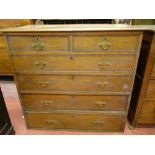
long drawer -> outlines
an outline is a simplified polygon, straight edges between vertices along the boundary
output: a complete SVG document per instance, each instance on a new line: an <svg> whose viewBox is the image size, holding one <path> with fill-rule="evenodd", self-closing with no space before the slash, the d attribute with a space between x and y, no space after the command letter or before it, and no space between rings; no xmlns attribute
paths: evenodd
<svg viewBox="0 0 155 155"><path fill-rule="evenodd" d="M118 51L116 50L125 51L130 51L137 50L138 46L139 46L139 42L140 36L139 34L120 34L114 33L109 34L107 33L93 34L79 33L81 34L76 33L78 34L73 34L73 51L91 51L89 50L96 51Z"/></svg>
<svg viewBox="0 0 155 155"><path fill-rule="evenodd" d="M146 92L146 96L144 96L148 99L155 99L155 80L149 80L148 85Z"/></svg>
<svg viewBox="0 0 155 155"><path fill-rule="evenodd" d="M9 49L12 50L18 51L31 50L43 51L48 50L60 50L64 51L69 50L69 36L65 34L64 35L60 35L59 34L55 35L45 35L41 36L37 35L29 35L9 36L7 37Z"/></svg>
<svg viewBox="0 0 155 155"><path fill-rule="evenodd" d="M148 124L146 123L150 124L154 124L155 122L155 100L144 100L140 115L138 122L141 123L143 123Z"/></svg>
<svg viewBox="0 0 155 155"><path fill-rule="evenodd" d="M142 111L148 111L155 112L155 100L144 100L143 102Z"/></svg>
<svg viewBox="0 0 155 155"><path fill-rule="evenodd" d="M116 55L73 55L71 56L67 55L47 56L35 56L32 55L28 56L14 56L12 57L16 71L20 72L25 71L37 71L41 72L48 71L109 71L107 70L114 71L132 71L134 68L135 59L135 55L124 55L120 56Z"/></svg>
<svg viewBox="0 0 155 155"><path fill-rule="evenodd" d="M43 113L31 112L27 112L25 113L29 129L30 128L34 128L53 129L60 129L85 130L107 131L120 131L124 128L124 124L121 122L124 120L125 116L121 115L117 115L98 113L94 113L88 112L90 113L84 112L78 112L72 111L74 112L59 112Z"/></svg>
<svg viewBox="0 0 155 155"><path fill-rule="evenodd" d="M26 75L18 75L17 78L20 90L46 90L65 91L101 91L120 92L130 92L131 88L131 82L132 76L120 75L112 75L114 76L108 75L98 75L92 76L82 75L80 76L72 74L74 75L28 75L24 74Z"/></svg>
<svg viewBox="0 0 155 155"><path fill-rule="evenodd" d="M141 111L140 117L139 118L138 123L141 123L144 124L142 123L147 124L155 124L155 111Z"/></svg>
<svg viewBox="0 0 155 155"><path fill-rule="evenodd" d="M128 102L128 96L110 96L92 95L59 95L53 94L45 95L41 94L37 95L38 94L32 95L34 94L23 94L22 96L25 110L26 109L37 110L117 110L122 111L120 110L125 110Z"/></svg>

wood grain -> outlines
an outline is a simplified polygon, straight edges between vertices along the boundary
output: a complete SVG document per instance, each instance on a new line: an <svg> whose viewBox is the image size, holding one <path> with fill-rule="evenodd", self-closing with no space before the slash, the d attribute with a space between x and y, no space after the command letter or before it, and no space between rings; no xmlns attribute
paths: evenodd
<svg viewBox="0 0 155 155"><path fill-rule="evenodd" d="M112 51L133 51L137 49L138 47L138 45L139 35L124 35L122 34L118 35L105 33L98 35L93 34L89 35L90 34L85 34L85 35L81 33L82 34L73 34L73 51L99 51L107 51L105 50ZM103 43L106 42L110 44L108 48L107 46L107 49L102 48L100 45L102 43Z"/></svg>
<svg viewBox="0 0 155 155"><path fill-rule="evenodd" d="M155 122L154 103L155 87L154 68L155 47L155 37L154 32L145 32L144 35L141 51L138 67L137 72L137 77L135 81L134 90L132 97L130 109L129 118L130 121L132 126L135 127L138 125L143 124L154 124Z"/></svg>
<svg viewBox="0 0 155 155"><path fill-rule="evenodd" d="M52 26L33 26L25 27L7 30L3 31L7 41L10 50L9 52L14 69L15 79L24 114L26 119L27 127L31 128L48 129L62 129L85 130L108 131L123 131L128 110L137 64L141 44L142 32L134 29L131 30L123 28L119 29L115 27L111 30L104 27L96 26L89 28L84 26L71 27L69 26L56 27ZM51 125L56 122L59 122L55 126ZM94 28L93 31L88 31L92 28ZM59 31L62 27L64 31ZM29 31L29 27L33 28Z"/></svg>
<svg viewBox="0 0 155 155"><path fill-rule="evenodd" d="M4 35L3 37L3 33L0 32L0 75L13 75L13 69L12 64L10 58L8 54L7 44ZM19 20L15 19L0 19L0 29L5 28L19 26L30 24L33 24L32 20L24 19Z"/></svg>
<svg viewBox="0 0 155 155"><path fill-rule="evenodd" d="M10 50L36 50L33 46L33 44L38 43L43 44L43 48L42 50L68 50L69 48L69 39L67 35L46 36L43 36L35 35L33 36L10 36L7 38ZM41 50L37 50L40 51L41 51ZM19 43L20 41L20 45Z"/></svg>
<svg viewBox="0 0 155 155"><path fill-rule="evenodd" d="M120 111L121 110L125 110L127 105L128 96L111 96L105 95L107 96L99 95L73 95L75 94L69 95L61 95L55 94L57 95L51 94L42 95L44 94L39 95L35 94L36 95L30 94L23 94L23 101L25 109L34 110L58 110L97 110L95 111L101 110L99 111L106 110L116 110Z"/></svg>
<svg viewBox="0 0 155 155"><path fill-rule="evenodd" d="M104 32L108 31L112 32L115 31L119 32L126 31L132 31L132 33L136 31L142 31L140 32L147 31L153 31L155 30L155 26L153 25L143 25L137 26L139 25L134 26L122 24L71 24L67 25L63 24L65 25L32 25L24 26L20 28L19 27L11 28L2 29L1 31L4 32L13 33L18 32L16 33L23 32L58 32L89 32L87 31L95 32L99 32L104 31Z"/></svg>
<svg viewBox="0 0 155 155"><path fill-rule="evenodd" d="M93 114L91 113L79 113L71 112L66 113L60 112L62 113L57 112L51 113L53 112L49 113L26 113L26 115L28 122L28 126L31 128L35 128L54 129L63 129L82 130L86 130L105 131L119 131L123 129L122 121L124 117L125 116L118 115L112 116L114 115L106 115L101 113L97 113L97 112Z"/></svg>
<svg viewBox="0 0 155 155"><path fill-rule="evenodd" d="M132 77L130 76L105 76L99 76L101 75L95 76L79 76L72 74L74 75L62 75L64 76L55 75L49 76L51 75L23 75L25 76L19 75L17 77L18 83L21 90L43 90L70 91L93 91L112 92L130 92L131 88L131 81Z"/></svg>
<svg viewBox="0 0 155 155"><path fill-rule="evenodd" d="M37 71L41 73L42 72L49 71L47 72L58 71L99 71L97 72L106 71L134 71L135 55L105 55L105 54L98 56L100 55L74 55L64 54L66 55L46 56L40 56L34 55L24 56L12 56L12 59L14 63L15 69L18 72L33 72Z"/></svg>

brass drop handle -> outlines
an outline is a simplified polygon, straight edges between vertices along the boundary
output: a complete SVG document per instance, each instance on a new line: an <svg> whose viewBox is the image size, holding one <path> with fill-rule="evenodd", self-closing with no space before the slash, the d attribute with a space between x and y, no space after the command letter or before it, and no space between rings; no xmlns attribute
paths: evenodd
<svg viewBox="0 0 155 155"><path fill-rule="evenodd" d="M41 41L37 40L33 43L32 44L32 48L35 50L43 50L45 48L45 44L40 42Z"/></svg>
<svg viewBox="0 0 155 155"><path fill-rule="evenodd" d="M45 120L45 123L49 125L53 125L57 123L57 121L53 120Z"/></svg>
<svg viewBox="0 0 155 155"><path fill-rule="evenodd" d="M104 69L110 65L109 63L101 62L99 63L98 64L101 69Z"/></svg>
<svg viewBox="0 0 155 155"><path fill-rule="evenodd" d="M44 68L47 64L43 62L36 62L35 65L39 68Z"/></svg>
<svg viewBox="0 0 155 155"><path fill-rule="evenodd" d="M104 101L96 101L95 104L96 102L97 106L101 107L106 105L108 103Z"/></svg>
<svg viewBox="0 0 155 155"><path fill-rule="evenodd" d="M96 84L101 88L105 88L108 84L108 82L97 82Z"/></svg>
<svg viewBox="0 0 155 155"><path fill-rule="evenodd" d="M51 106L53 102L52 100L44 100L40 102L42 103L42 104L46 106Z"/></svg>
<svg viewBox="0 0 155 155"><path fill-rule="evenodd" d="M38 83L43 87L44 87L48 86L49 82L45 82L39 81Z"/></svg>
<svg viewBox="0 0 155 155"><path fill-rule="evenodd" d="M104 121L94 121L94 125L99 126L104 126L105 122L104 124Z"/></svg>
<svg viewBox="0 0 155 155"><path fill-rule="evenodd" d="M102 48L100 49L107 50L111 47L111 42L106 39L108 38L104 37L103 39L99 44L99 46Z"/></svg>

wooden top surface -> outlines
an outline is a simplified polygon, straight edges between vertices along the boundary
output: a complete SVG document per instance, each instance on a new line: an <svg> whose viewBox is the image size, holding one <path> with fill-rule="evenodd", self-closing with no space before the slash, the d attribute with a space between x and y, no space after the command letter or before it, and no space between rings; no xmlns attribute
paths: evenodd
<svg viewBox="0 0 155 155"><path fill-rule="evenodd" d="M75 31L129 31L145 31L143 30L154 31L155 33L155 25L147 25L133 26L122 24L79 24L67 25L63 24L65 25L29 25L20 27L16 27L10 28L1 29L0 32L53 32L62 31L66 32Z"/></svg>

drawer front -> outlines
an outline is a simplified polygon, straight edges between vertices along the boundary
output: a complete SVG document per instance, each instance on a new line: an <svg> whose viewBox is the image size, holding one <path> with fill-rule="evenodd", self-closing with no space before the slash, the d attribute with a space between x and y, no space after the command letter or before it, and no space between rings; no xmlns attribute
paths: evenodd
<svg viewBox="0 0 155 155"><path fill-rule="evenodd" d="M155 99L155 80L149 80L148 86L146 92L146 96L144 96L148 99Z"/></svg>
<svg viewBox="0 0 155 155"><path fill-rule="evenodd" d="M155 57L154 59L153 66L151 74L151 77L155 78Z"/></svg>
<svg viewBox="0 0 155 155"><path fill-rule="evenodd" d="M30 50L40 51L53 50L69 50L69 36L65 35L54 35L49 36L43 35L45 36L7 36L8 43L10 51L11 50L15 50L19 51Z"/></svg>
<svg viewBox="0 0 155 155"><path fill-rule="evenodd" d="M129 92L131 88L129 87L131 87L130 83L131 83L132 76L106 76L108 75L100 76L83 76L69 75L63 76L65 75L55 75L51 76L45 75L27 75L21 76L23 75L18 75L17 78L18 78L19 86L21 90L46 90L65 91L95 91L122 92Z"/></svg>
<svg viewBox="0 0 155 155"><path fill-rule="evenodd" d="M150 112L152 111L142 111L139 118L138 123L147 124L155 124L155 111Z"/></svg>
<svg viewBox="0 0 155 155"><path fill-rule="evenodd" d="M4 55L8 56L8 52L7 49L0 49L0 58Z"/></svg>
<svg viewBox="0 0 155 155"><path fill-rule="evenodd" d="M155 100L144 100L142 108L142 111L146 111L155 112Z"/></svg>
<svg viewBox="0 0 155 155"><path fill-rule="evenodd" d="M125 110L128 102L128 96L109 96L91 95L93 96L87 95L51 95L53 94L47 95L40 95L42 94L36 95L29 95L23 94L24 107L27 109L42 110Z"/></svg>
<svg viewBox="0 0 155 155"><path fill-rule="evenodd" d="M9 59L7 58L1 58L0 61L0 74L12 74L13 72L12 66Z"/></svg>
<svg viewBox="0 0 155 155"><path fill-rule="evenodd" d="M140 36L141 35L127 34L101 34L101 33L97 35L89 34L81 34L73 35L73 50L76 51L92 51L90 50L104 51L108 50L109 51L124 51L122 52L128 51L137 50L138 46L139 46Z"/></svg>
<svg viewBox="0 0 155 155"><path fill-rule="evenodd" d="M114 56L104 55L88 55L84 56L80 55L71 56L63 55L61 56L14 56L12 57L14 62L14 64L16 71L44 71L42 72L47 71L109 71L107 70L116 71L132 71L134 68L135 60L135 56L133 55ZM62 64L63 62L63 66Z"/></svg>
<svg viewBox="0 0 155 155"><path fill-rule="evenodd" d="M0 48L6 48L7 46L5 40L6 39L2 36L0 36Z"/></svg>
<svg viewBox="0 0 155 155"><path fill-rule="evenodd" d="M69 129L90 130L117 131L121 131L123 127L122 126L122 121L124 117L125 116L117 115L107 115L99 113L80 113L74 112L66 113L60 112L57 112L53 113L26 113L26 117L28 124L29 127L32 128L37 128L56 129Z"/></svg>

